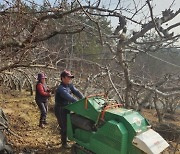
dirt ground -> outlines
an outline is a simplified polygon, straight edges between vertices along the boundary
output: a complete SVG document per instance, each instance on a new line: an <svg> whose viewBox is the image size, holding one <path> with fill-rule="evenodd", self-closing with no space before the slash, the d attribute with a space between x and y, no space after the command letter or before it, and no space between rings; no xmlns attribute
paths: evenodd
<svg viewBox="0 0 180 154"><path fill-rule="evenodd" d="M57 122L53 112L53 107L54 103L53 98L51 100L49 106L49 111L48 115L47 120L49 124L46 128L42 129L38 127L39 118L40 114L36 104L34 100L34 96L30 96L30 94L23 92L25 93L13 92L9 92L9 94L0 94L0 107L3 109L7 116L9 120L10 125L10 129L19 137L9 134L8 133L8 138L9 142L13 147L15 151L15 153L20 154L27 154L25 153L34 154L32 153L41 154L69 154L70 152L61 148L60 139ZM154 110L145 110L144 109L143 114L150 122L151 123L156 123L157 121L156 115ZM178 120L173 122L180 126L180 121Z"/></svg>
<svg viewBox="0 0 180 154"><path fill-rule="evenodd" d="M47 154L67 154L71 152L61 148L60 140L59 131L56 119L53 112L53 103L51 100L49 103L49 111L47 119L48 123L49 124L45 127L47 128L41 129L38 125L40 113L34 100L34 96L30 96L29 94L24 93L22 94L18 93L16 94L12 94L15 96L4 95L0 97L0 106L6 114L9 120L10 128L15 134L19 136L19 137L9 134L8 135L8 139L11 144L15 150L15 153L19 154L20 153L26 153Z"/></svg>

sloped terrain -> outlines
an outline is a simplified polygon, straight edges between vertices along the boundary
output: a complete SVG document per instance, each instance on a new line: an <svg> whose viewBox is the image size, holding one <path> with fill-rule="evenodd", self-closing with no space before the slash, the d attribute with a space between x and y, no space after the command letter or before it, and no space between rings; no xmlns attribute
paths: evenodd
<svg viewBox="0 0 180 154"><path fill-rule="evenodd" d="M34 100L34 96L30 96L30 95L25 93L21 94L17 92L12 95L7 95L7 94L0 97L0 103L9 120L10 128L16 135L13 135L8 133L7 135L9 143L12 145L15 150L15 153L36 153L41 154L39 153L46 154L51 153L55 154L68 153L70 152L61 148L60 139L57 122L53 112L53 103L54 102L50 101L49 108L48 119L47 117L48 124L46 128L42 129L38 127L39 117L40 114L36 104Z"/></svg>
<svg viewBox="0 0 180 154"><path fill-rule="evenodd" d="M53 110L54 102L54 97L49 102L49 111L47 120L49 124L46 128L42 129L38 127L39 117L40 113L34 100L34 96L32 96L26 92L21 93L14 91L9 91L4 94L0 94L0 106L6 114L9 120L9 124L10 128L16 135L14 135L7 133L8 142L13 146L15 153L20 154L58 154L69 154L71 150L65 150L61 148L60 138L58 126ZM158 123L155 110L149 110L145 109L142 113L150 122L154 127ZM171 123L178 128L180 127L180 123L179 118L180 114L177 113L177 115L172 115L174 120L170 119L166 119L168 123ZM172 133L165 133L165 137L169 139L172 146L169 148L167 153L171 153L168 151L173 151L176 144L173 142L174 140L172 137ZM176 133L174 137L177 137ZM157 131L159 129L157 126ZM153 128L156 129L156 127Z"/></svg>

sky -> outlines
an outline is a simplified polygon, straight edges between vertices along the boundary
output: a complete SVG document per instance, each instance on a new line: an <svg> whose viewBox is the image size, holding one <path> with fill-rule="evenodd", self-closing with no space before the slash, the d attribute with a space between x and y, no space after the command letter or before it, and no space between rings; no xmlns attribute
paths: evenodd
<svg viewBox="0 0 180 154"><path fill-rule="evenodd" d="M180 7L180 0L152 0L151 1L153 8L153 14L156 15L161 15L162 11L169 8L169 7L173 1L174 1L174 4L170 7L175 11L177 11ZM146 0L120 0L121 2L120 6L118 7L122 7L126 9L130 8L133 9L135 8L134 2L139 5L137 6L139 8L146 3ZM115 8L119 0L101 0L101 6L104 6L111 9ZM145 16L148 12L149 11L147 7L143 11L139 12L138 16L133 18L135 20L139 21L144 18L144 14ZM115 28L118 24L118 19L116 18L109 18L110 21L111 19L112 27ZM178 15L178 16L168 23L168 26L175 23L180 22L180 15ZM128 22L129 26L128 24L129 30L133 30L137 28L132 23ZM122 14L131 18L132 14L126 12L128 11L123 11ZM172 30L176 33L174 34L180 34L180 27L176 28ZM56 3L59 1L63 1L61 0L47 0L52 4ZM42 4L44 0L34 0L35 3ZM85 3L89 0L79 0L80 2ZM90 3L92 4L97 0L90 0ZM22 0L27 2L29 1L33 1L31 0ZM0 3L3 3L4 0L0 0ZM5 0L7 1L11 1L13 0ZM162 25L165 27L166 27L166 25ZM72 0L68 0L69 2ZM148 19L147 21L144 22L148 22ZM141 28L140 26L139 29Z"/></svg>
<svg viewBox="0 0 180 154"><path fill-rule="evenodd" d="M153 15L160 15L161 18L161 13L166 9L168 9L171 4L173 0L154 0L152 1L153 9ZM174 4L171 8L175 11L178 11L176 10L180 9L180 0L175 0ZM133 2L132 4L133 0L123 0L125 1L124 3L124 7L131 5L132 7L133 8L134 8L134 4ZM180 15L179 15L171 21L170 20L169 25L179 22L180 22ZM135 2L139 3L139 5L145 4L145 1L147 0L135 0ZM118 24L118 23L117 19L111 19L112 23L113 26ZM141 16L143 19L143 15L142 14L137 17L139 18L134 18L138 20L136 21L140 21ZM110 0L114 2L111 4L117 4L118 0ZM175 31L176 33L180 32L180 26L177 30L176 28ZM147 6L146 9L144 11L145 15L149 10L147 10ZM116 7L112 5L112 9L114 7ZM111 1L109 0L104 0L107 1Z"/></svg>
<svg viewBox="0 0 180 154"><path fill-rule="evenodd" d="M170 6L172 2L172 0L154 0L156 1L156 5L154 11L157 15L159 11L160 12L161 12ZM176 11L180 9L180 0L175 0L175 2L173 6L172 4L172 8L175 12ZM174 18L174 19L169 22L169 25L174 24L180 22L180 13L179 15ZM180 26L179 28L173 29L173 31L180 34Z"/></svg>
<svg viewBox="0 0 180 154"><path fill-rule="evenodd" d="M159 15L166 9L168 9L171 4L172 4L173 0L151 0L151 2L153 6L153 14L155 15ZM134 1L140 7L146 3L146 0L120 0L121 1L121 5L119 6L126 8L130 8L128 7L134 8ZM119 0L105 0L101 0L101 5L106 6L104 7L109 7L111 9L115 8ZM180 7L180 0L175 0L174 3L171 8L175 11L177 11ZM118 22L117 18L108 18L110 19L112 23L112 27L115 29L118 24ZM178 15L178 16L168 23L168 26L175 23L180 22L180 15ZM180 34L180 27L172 30L177 34ZM143 18L142 14L139 14L138 17L135 18L135 20L140 20L141 16ZM49 0L53 5L55 3L53 2L58 2L58 0ZM39 3L41 3L44 1L42 0L33 0ZM88 1L89 0L78 0L83 3L84 3ZM148 13L146 12L148 11L149 13L149 10L147 10L147 6L145 10L144 9L144 14ZM91 4L92 4L97 1L95 0L90 0ZM133 30L134 30L134 27L128 26ZM69 0L67 1L72 1L70 0ZM166 27L165 24L164 27ZM126 13L125 11L124 13ZM128 13L127 15L129 15Z"/></svg>

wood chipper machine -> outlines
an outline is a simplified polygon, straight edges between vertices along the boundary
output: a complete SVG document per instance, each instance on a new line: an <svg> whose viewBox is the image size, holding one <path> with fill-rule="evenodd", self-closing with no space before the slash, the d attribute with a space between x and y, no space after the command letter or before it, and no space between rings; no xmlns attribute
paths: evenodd
<svg viewBox="0 0 180 154"><path fill-rule="evenodd" d="M115 101L99 96L90 96L92 97L87 97L65 107L70 112L67 117L67 133L69 139L76 142L72 147L72 153L77 154L158 154L165 150L169 145L158 133L151 129L151 127L147 120L137 112L132 110L123 108L121 104L115 102Z"/></svg>

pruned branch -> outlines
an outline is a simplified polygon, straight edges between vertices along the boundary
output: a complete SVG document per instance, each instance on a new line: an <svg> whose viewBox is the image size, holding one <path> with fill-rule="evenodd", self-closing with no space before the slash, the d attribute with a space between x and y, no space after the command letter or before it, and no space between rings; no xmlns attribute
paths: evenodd
<svg viewBox="0 0 180 154"><path fill-rule="evenodd" d="M110 82L112 86L116 92L119 98L120 102L124 102L121 95L113 82L110 74L110 71L107 66L106 69L108 76Z"/></svg>
<svg viewBox="0 0 180 154"><path fill-rule="evenodd" d="M155 87L151 87L147 85L136 83L135 82L131 80L131 84L133 84L133 86L140 87L141 87L149 91L155 92L156 93L161 96L166 97L175 96L180 95L180 91L178 92L173 92L165 93L161 91Z"/></svg>

